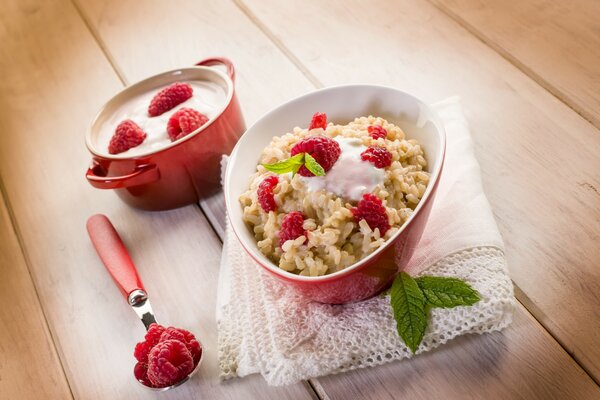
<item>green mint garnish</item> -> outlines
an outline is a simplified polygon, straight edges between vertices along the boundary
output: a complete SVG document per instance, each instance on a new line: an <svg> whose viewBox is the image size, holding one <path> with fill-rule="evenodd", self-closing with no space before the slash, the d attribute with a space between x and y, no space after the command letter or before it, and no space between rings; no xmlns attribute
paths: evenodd
<svg viewBox="0 0 600 400"><path fill-rule="evenodd" d="M305 165L308 170L316 176L321 176L325 175L325 172L323 168L309 153L305 153Z"/></svg>
<svg viewBox="0 0 600 400"><path fill-rule="evenodd" d="M271 164L262 164L266 170L279 174L283 174L292 172L292 176L296 174L300 167L304 165L312 173L316 176L322 176L326 174L322 166L308 153L299 153L294 156L282 161Z"/></svg>
<svg viewBox="0 0 600 400"><path fill-rule="evenodd" d="M291 172L295 174L298 170L304 163L304 153L300 153L285 160L271 164L262 164L266 169L272 172L279 174L283 174Z"/></svg>
<svg viewBox="0 0 600 400"><path fill-rule="evenodd" d="M480 300L480 294L462 280L455 278L424 276L414 279L405 272L401 272L394 281L390 290L391 305L397 325L398 334L414 354L422 340L427 324L429 309L433 307L450 308L458 306L471 306Z"/></svg>
<svg viewBox="0 0 600 400"><path fill-rule="evenodd" d="M401 272L393 282L390 293L391 297L391 304L397 324L397 330L400 336L413 353L416 351L423 337L427 324L426 300L423 294L415 280L405 272Z"/></svg>
<svg viewBox="0 0 600 400"><path fill-rule="evenodd" d="M424 276L415 279L419 287L423 293L429 305L433 307L450 308L458 306L469 306L474 304L480 300L479 294L465 282L459 279L443 277Z"/></svg>

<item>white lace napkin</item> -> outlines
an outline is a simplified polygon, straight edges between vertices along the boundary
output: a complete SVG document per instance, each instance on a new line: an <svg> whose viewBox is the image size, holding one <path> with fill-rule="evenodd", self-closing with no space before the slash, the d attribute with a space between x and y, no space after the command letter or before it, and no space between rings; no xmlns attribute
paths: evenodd
<svg viewBox="0 0 600 400"><path fill-rule="evenodd" d="M222 379L260 373L270 385L283 385L314 377L381 364L413 356L397 333L388 295L384 294L362 302L345 305L328 305L308 301L262 271L244 251L228 225L220 270L217 309L219 360ZM479 166L475 158L467 123L463 115L458 97L434 105L445 124L447 136L446 163L430 217L419 245L405 270L412 275L427 275L458 277L468 282L481 294L482 300L473 306L448 309L435 308L431 310L428 327L417 354L430 350L459 335L470 333L483 333L502 329L511 322L514 303L513 287L507 270L502 241L481 185Z"/></svg>

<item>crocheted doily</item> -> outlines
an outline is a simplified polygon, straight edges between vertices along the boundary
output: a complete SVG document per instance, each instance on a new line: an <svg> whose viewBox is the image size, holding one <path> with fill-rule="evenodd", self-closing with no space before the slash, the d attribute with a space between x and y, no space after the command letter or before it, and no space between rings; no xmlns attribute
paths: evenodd
<svg viewBox="0 0 600 400"><path fill-rule="evenodd" d="M272 385L283 385L314 377L367 367L413 356L397 334L395 321L391 311L389 295L384 294L362 302L345 305L329 305L307 301L288 287L264 273L244 251L228 227L222 263L227 265L227 282L224 295L227 299L218 310L219 360L222 379L259 373ZM496 247L481 247L459 252L442 259L421 274L454 277L467 281L481 294L482 300L470 307L458 307L450 309L432 308L427 331L416 354L431 350L457 336L468 333L483 333L502 329L511 322L514 303L513 287L509 277L503 252Z"/></svg>

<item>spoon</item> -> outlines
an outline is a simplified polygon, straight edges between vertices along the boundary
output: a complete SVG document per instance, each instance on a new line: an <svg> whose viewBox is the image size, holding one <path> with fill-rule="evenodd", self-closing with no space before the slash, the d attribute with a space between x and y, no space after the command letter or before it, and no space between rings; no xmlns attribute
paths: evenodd
<svg viewBox="0 0 600 400"><path fill-rule="evenodd" d="M97 214L89 218L86 225L88 233L94 246L104 265L129 304L141 320L147 330L156 320L143 284L123 242L109 219L105 215ZM193 370L185 377L173 385L159 388L150 387L139 381L144 387L157 391L164 391L172 389L185 383L198 369L202 359L202 354Z"/></svg>

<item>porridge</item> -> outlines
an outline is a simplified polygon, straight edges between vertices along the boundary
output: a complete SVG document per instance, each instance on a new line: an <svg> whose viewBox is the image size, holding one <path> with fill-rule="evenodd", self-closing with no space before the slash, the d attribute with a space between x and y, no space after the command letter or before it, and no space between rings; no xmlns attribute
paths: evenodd
<svg viewBox="0 0 600 400"><path fill-rule="evenodd" d="M416 140L407 138L399 127L379 117L359 117L344 126L327 122L325 114L315 113L309 128L294 128L292 132L274 138L261 154L256 172L251 176L249 188L240 197L244 220L254 234L259 250L281 268L289 272L307 276L318 276L332 273L350 266L382 246L386 240L393 236L410 216L424 194L430 178L423 150Z"/></svg>

